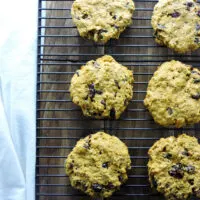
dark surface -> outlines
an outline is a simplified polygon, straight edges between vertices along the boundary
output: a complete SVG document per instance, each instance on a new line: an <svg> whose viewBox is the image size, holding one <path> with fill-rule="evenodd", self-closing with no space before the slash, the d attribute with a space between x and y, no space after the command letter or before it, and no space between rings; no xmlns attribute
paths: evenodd
<svg viewBox="0 0 200 200"><path fill-rule="evenodd" d="M72 188L69 183L69 180L64 171L64 161L67 156L77 141L82 137L100 130L116 135L128 145L131 156L132 164L132 168L129 174L129 179L119 192L115 193L110 199L117 200L123 199L124 200L161 200L164 198L153 192L149 187L146 165L148 161L147 152L149 147L159 138L186 132L190 135L200 136L200 125L190 126L183 129L167 129L155 124L143 105L143 101L146 92L147 84L153 73L162 62L173 59L177 59L196 67L200 67L199 51L185 55L181 55L175 54L170 50L165 47L158 46L154 41L150 20L156 0L135 0L136 10L133 17L133 24L121 36L119 40L112 40L104 46L95 44L78 36L77 30L72 22L70 14L70 9L73 1L66 0L54 1L48 1L40 1L39 12L38 63L38 96L37 119L37 156L36 179L36 196L38 200L85 200L90 198ZM79 108L71 102L69 95L69 86L72 75L82 65L89 60L102 56L105 54L110 54L119 62L125 65L134 72L135 83L134 84L134 95L133 99L124 113L119 120L95 120L89 119L83 116ZM47 21L44 27L39 24L45 20ZM46 18L41 18L43 12L46 12ZM44 45L41 46L41 39L44 39ZM44 47L44 51L41 55L41 47ZM47 4L42 7L42 2Z"/></svg>

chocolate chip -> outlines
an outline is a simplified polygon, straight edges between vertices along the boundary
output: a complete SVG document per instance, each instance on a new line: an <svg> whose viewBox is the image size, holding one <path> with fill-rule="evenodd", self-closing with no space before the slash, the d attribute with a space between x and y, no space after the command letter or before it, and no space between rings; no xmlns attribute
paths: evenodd
<svg viewBox="0 0 200 200"><path fill-rule="evenodd" d="M97 89L95 93L101 95L103 92L99 90L98 91Z"/></svg>
<svg viewBox="0 0 200 200"><path fill-rule="evenodd" d="M188 173L190 174L194 174L195 172L195 167L191 165L187 165L189 166L184 166L184 170Z"/></svg>
<svg viewBox="0 0 200 200"><path fill-rule="evenodd" d="M194 6L193 2L188 2L186 3L187 7L193 7Z"/></svg>
<svg viewBox="0 0 200 200"><path fill-rule="evenodd" d="M79 72L78 71L74 72L78 75L76 76L79 76Z"/></svg>
<svg viewBox="0 0 200 200"><path fill-rule="evenodd" d="M199 31L200 29L200 24L196 24L196 30Z"/></svg>
<svg viewBox="0 0 200 200"><path fill-rule="evenodd" d="M116 112L114 108L113 107L110 111L110 117L113 119L115 119L115 116Z"/></svg>
<svg viewBox="0 0 200 200"><path fill-rule="evenodd" d="M168 171L169 175L173 177L178 179L182 179L184 175L183 169L182 168L182 164L181 163L177 163L177 164L172 166L171 168L172 169Z"/></svg>
<svg viewBox="0 0 200 200"><path fill-rule="evenodd" d="M166 146L165 146L162 151L165 152L166 150Z"/></svg>
<svg viewBox="0 0 200 200"><path fill-rule="evenodd" d="M185 156L189 156L190 155L187 149L185 149L181 154Z"/></svg>
<svg viewBox="0 0 200 200"><path fill-rule="evenodd" d="M117 80L114 80L115 84L118 88L119 90L120 88L119 84Z"/></svg>
<svg viewBox="0 0 200 200"><path fill-rule="evenodd" d="M102 185L98 184L99 183L95 183L93 184L92 185L92 189L96 192L101 192L102 190Z"/></svg>
<svg viewBox="0 0 200 200"><path fill-rule="evenodd" d="M89 31L88 30L88 35L93 36L94 36L94 35L96 31L93 29Z"/></svg>
<svg viewBox="0 0 200 200"><path fill-rule="evenodd" d="M167 173L169 173L169 175L173 177L178 179L182 179L184 175L184 174L185 173L181 172L171 170Z"/></svg>
<svg viewBox="0 0 200 200"><path fill-rule="evenodd" d="M190 11L190 8L194 6L193 2L188 2L185 4L183 4L187 6L187 10Z"/></svg>
<svg viewBox="0 0 200 200"><path fill-rule="evenodd" d="M191 95L192 98L196 100L200 99L200 94L194 94L196 95Z"/></svg>
<svg viewBox="0 0 200 200"><path fill-rule="evenodd" d="M194 81L195 85L196 83L200 83L200 79L194 79L193 83Z"/></svg>
<svg viewBox="0 0 200 200"><path fill-rule="evenodd" d="M116 29L119 29L119 26L114 25L115 30Z"/></svg>
<svg viewBox="0 0 200 200"><path fill-rule="evenodd" d="M170 14L172 18L178 18L181 14L179 12L175 11L174 13Z"/></svg>
<svg viewBox="0 0 200 200"><path fill-rule="evenodd" d="M98 94L101 95L102 93L103 92L99 90L95 90L94 86L94 82L93 84L91 84L87 87L89 87L89 96L91 99L92 101L94 97L97 93Z"/></svg>
<svg viewBox="0 0 200 200"><path fill-rule="evenodd" d="M88 18L88 14L85 14L81 17L84 19Z"/></svg>
<svg viewBox="0 0 200 200"><path fill-rule="evenodd" d="M158 185L156 180L154 176L151 176L151 180L154 188L157 188Z"/></svg>
<svg viewBox="0 0 200 200"><path fill-rule="evenodd" d="M69 165L69 169L73 169L74 166L71 162Z"/></svg>
<svg viewBox="0 0 200 200"><path fill-rule="evenodd" d="M197 16L199 16L200 18L200 10L198 11L197 12Z"/></svg>
<svg viewBox="0 0 200 200"><path fill-rule="evenodd" d="M104 168L108 168L108 164L110 163L106 162L102 164L103 169Z"/></svg>
<svg viewBox="0 0 200 200"><path fill-rule="evenodd" d="M89 88L89 96L92 100L93 99L95 95L95 91L96 92L94 87L94 83L93 83L88 86Z"/></svg>
<svg viewBox="0 0 200 200"><path fill-rule="evenodd" d="M165 153L163 157L169 159L170 159L172 158L172 154L168 153L166 153L166 155Z"/></svg>
<svg viewBox="0 0 200 200"><path fill-rule="evenodd" d="M116 20L117 16L112 14L114 13L112 12L108 13L110 14L110 17L111 15L113 19Z"/></svg>
<svg viewBox="0 0 200 200"><path fill-rule="evenodd" d="M173 114L173 112L172 108L168 107L167 110L168 114L171 115Z"/></svg>
<svg viewBox="0 0 200 200"><path fill-rule="evenodd" d="M190 185L194 185L194 180L193 179L189 179L188 181Z"/></svg>
<svg viewBox="0 0 200 200"><path fill-rule="evenodd" d="M105 187L108 189L114 189L116 187L111 183L109 182L107 186Z"/></svg>
<svg viewBox="0 0 200 200"><path fill-rule="evenodd" d="M186 75L188 77L192 74L189 72L187 72Z"/></svg>

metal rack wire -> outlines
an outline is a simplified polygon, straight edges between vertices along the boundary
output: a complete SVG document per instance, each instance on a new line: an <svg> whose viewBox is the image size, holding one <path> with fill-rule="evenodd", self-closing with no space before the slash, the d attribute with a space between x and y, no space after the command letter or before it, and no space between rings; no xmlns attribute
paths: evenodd
<svg viewBox="0 0 200 200"><path fill-rule="evenodd" d="M159 64L167 60L176 59L192 65L196 67L200 67L199 51L185 55L180 55L176 54L165 47L158 46L154 41L152 29L150 23L152 11L157 0L135 0L136 10L133 17L133 24L121 35L119 40L111 40L107 45L97 45L90 41L80 38L74 25L71 20L70 11L72 0L39 0L38 31L38 61L37 94L37 154L36 177L36 199L41 200L50 200L88 199L90 198L71 187L68 178L64 172L63 164L68 154L79 139L91 133L102 130L108 133L116 135L126 143L130 151L132 162L132 169L130 173L128 182L118 191L110 198L115 200L123 199L159 200L164 199L156 193L152 192L149 186L146 165L148 161L147 150L158 138L185 132L191 135L200 136L200 126L198 125L185 127L184 129L164 128L155 124L143 105L143 99L144 99L148 82L156 68ZM134 71L134 97L126 111L119 120L96 120L85 118L82 114L79 108L72 103L68 91L71 78L76 69L89 60L102 56L105 54L111 54L116 60Z"/></svg>

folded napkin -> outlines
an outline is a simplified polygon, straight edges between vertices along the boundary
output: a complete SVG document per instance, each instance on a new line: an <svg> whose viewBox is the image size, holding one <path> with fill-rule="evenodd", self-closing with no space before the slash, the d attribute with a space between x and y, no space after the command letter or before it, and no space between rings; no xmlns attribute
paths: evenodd
<svg viewBox="0 0 200 200"><path fill-rule="evenodd" d="M37 16L38 0L19 0L17 1L1 1L0 24L1 24L0 51L0 162L0 200L35 200L35 185L36 131L36 67L37 27Z"/></svg>

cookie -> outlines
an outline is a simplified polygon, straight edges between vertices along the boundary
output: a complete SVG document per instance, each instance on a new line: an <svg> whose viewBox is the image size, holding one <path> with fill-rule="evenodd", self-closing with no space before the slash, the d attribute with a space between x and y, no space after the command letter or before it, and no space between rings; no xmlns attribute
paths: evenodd
<svg viewBox="0 0 200 200"><path fill-rule="evenodd" d="M162 45L165 45L170 48L179 53L184 53L198 49L200 46L200 4L193 0L159 0L159 2L155 5L154 9L151 23L153 28L155 32L156 42Z"/></svg>
<svg viewBox="0 0 200 200"><path fill-rule="evenodd" d="M173 61L163 63L157 70L149 82L146 96L144 100L144 104L153 116L154 121L165 127L174 126L178 128L182 127L188 124L192 124L200 122L200 71L197 69L190 66L177 61L171 60Z"/></svg>
<svg viewBox="0 0 200 200"><path fill-rule="evenodd" d="M110 56L106 56L99 58L95 61L94 60L87 62L85 66L82 66L80 70L76 71L76 72L72 78L70 88L70 94L73 102L81 107L84 115L89 117L98 118L96 119L109 118L118 119L127 106L129 102L132 98L133 92L133 76L132 72L125 67L118 63Z"/></svg>
<svg viewBox="0 0 200 200"><path fill-rule="evenodd" d="M132 0L100 0L102 1L96 0L75 0L72 6L71 13L73 21L77 27L79 33L82 37L94 40L96 42L105 43L112 38L119 39L120 33L124 31L126 27L132 23L132 18L133 12L135 8Z"/></svg>
<svg viewBox="0 0 200 200"><path fill-rule="evenodd" d="M200 199L200 145L198 144L198 140L194 137L189 136L185 134L181 134L177 138L173 136L166 138L162 138L158 141L150 148L148 152L149 156L148 169L149 179L152 187L156 189L165 196L169 200L185 200L192 195Z"/></svg>
<svg viewBox="0 0 200 200"><path fill-rule="evenodd" d="M72 186L80 190L93 197L104 197L106 198L110 196L117 190L119 190L120 186L128 179L127 174L127 170L131 168L131 162L127 146L115 136L112 136L103 132L98 132L88 136L83 139L79 140L74 148L67 158L65 163L66 173L69 177Z"/></svg>

